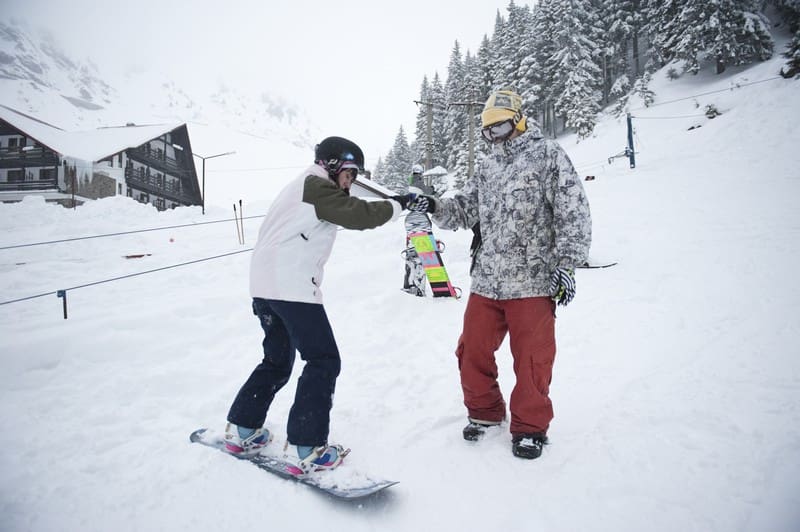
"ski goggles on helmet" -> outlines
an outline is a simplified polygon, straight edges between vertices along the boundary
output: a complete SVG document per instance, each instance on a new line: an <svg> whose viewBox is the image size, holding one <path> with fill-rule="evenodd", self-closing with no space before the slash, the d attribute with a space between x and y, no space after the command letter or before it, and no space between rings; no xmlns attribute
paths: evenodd
<svg viewBox="0 0 800 532"><path fill-rule="evenodd" d="M493 143L505 140L510 136L515 129L516 125L513 119L510 119L482 128L481 133L485 140Z"/></svg>
<svg viewBox="0 0 800 532"><path fill-rule="evenodd" d="M359 168L354 163L348 162L344 162L340 168L340 172L348 172L353 182L356 180L359 172Z"/></svg>

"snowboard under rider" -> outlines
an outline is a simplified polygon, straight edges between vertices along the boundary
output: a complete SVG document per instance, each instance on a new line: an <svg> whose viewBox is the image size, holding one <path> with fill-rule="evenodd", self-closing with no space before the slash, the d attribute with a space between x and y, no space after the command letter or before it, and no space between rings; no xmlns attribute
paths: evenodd
<svg viewBox="0 0 800 532"><path fill-rule="evenodd" d="M521 97L512 90L499 90L489 96L481 116L483 137L491 145L491 152L480 164L475 174L453 198L443 199L422 196L414 200L413 209L423 204L438 226L445 229L470 228L474 231L471 293L465 310L463 328L456 351L468 424L462 431L465 440L478 440L490 426L499 425L506 419L506 404L497 381L498 373L495 354L508 333L516 381L510 397L512 452L515 456L530 459L540 457L554 413L549 391L556 351L555 334L555 304L567 305L575 295L575 268L586 261L591 241L591 220L589 204L582 184L564 150L554 141L543 138L539 127L523 114Z"/></svg>
<svg viewBox="0 0 800 532"><path fill-rule="evenodd" d="M322 303L323 268L332 250L338 227L360 230L375 228L397 218L409 202L411 196L397 196L384 201L368 201L350 196L349 191L359 172L364 170L364 154L354 142L340 137L328 137L316 146L313 164L286 185L271 205L260 228L251 259L250 286L253 313L257 316L264 333L263 358L240 389L229 409L224 437L226 450L234 454L254 454L271 440L271 432L263 426L274 395L289 381L297 350L305 363L297 387L287 422L287 442L284 448L285 460L291 464L290 474L301 475L311 470L328 469L338 466L347 452L341 445L328 443L330 415L336 380L340 370L340 356L331 326Z"/></svg>

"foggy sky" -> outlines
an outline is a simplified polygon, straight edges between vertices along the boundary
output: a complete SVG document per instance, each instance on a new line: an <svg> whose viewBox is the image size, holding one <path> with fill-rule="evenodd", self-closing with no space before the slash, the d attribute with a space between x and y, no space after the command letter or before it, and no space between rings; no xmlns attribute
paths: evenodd
<svg viewBox="0 0 800 532"><path fill-rule="evenodd" d="M282 97L306 110L323 135L338 135L351 138L362 146L371 165L390 149L401 124L412 141L418 107L412 101L418 98L423 76L438 73L444 82L453 45L458 39L463 55L468 48L475 55L485 33L491 36L498 8L504 17L509 0L406 0L390 3L377 0L296 0L292 1L256 0L222 2L206 0L165 2L154 0L96 2L92 0L0 0L3 20L18 19L48 30L68 55L93 60L101 72L166 71L177 80L195 87L223 82L232 87L249 88Z"/></svg>

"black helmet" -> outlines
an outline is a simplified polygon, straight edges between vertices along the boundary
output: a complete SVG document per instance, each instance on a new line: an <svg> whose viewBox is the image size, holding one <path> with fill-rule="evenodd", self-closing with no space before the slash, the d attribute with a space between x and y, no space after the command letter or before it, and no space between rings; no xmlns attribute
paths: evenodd
<svg viewBox="0 0 800 532"><path fill-rule="evenodd" d="M362 150L353 142L341 137L328 137L315 146L315 162L327 170L332 178L344 167L356 167L360 172L364 172L364 156Z"/></svg>

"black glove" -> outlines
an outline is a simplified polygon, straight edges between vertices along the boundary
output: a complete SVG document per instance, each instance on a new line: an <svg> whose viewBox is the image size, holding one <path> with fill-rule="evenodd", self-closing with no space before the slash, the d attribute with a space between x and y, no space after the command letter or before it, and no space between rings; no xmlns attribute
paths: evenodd
<svg viewBox="0 0 800 532"><path fill-rule="evenodd" d="M388 199L394 200L400 204L403 210L409 208L409 204L415 199L416 199L417 195L412 193L408 193L410 194L390 196Z"/></svg>
<svg viewBox="0 0 800 532"><path fill-rule="evenodd" d="M571 302L575 295L575 284L574 270L565 268L558 268L551 273L550 284L550 291L552 295L552 299L559 305L565 306Z"/></svg>
<svg viewBox="0 0 800 532"><path fill-rule="evenodd" d="M434 213L436 208L436 203L434 197L423 195L418 195L410 201L407 207L409 211L424 213Z"/></svg>

